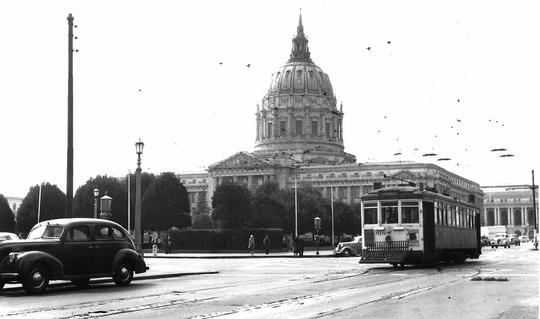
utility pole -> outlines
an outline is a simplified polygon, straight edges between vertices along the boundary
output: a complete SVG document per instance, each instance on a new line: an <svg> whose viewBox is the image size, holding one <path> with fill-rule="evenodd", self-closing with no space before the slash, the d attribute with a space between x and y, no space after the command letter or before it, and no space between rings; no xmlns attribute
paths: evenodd
<svg viewBox="0 0 540 319"><path fill-rule="evenodd" d="M534 170L532 170L532 185L533 205L534 225L534 244L536 251L538 248L538 232L537 217L536 198L536 188L534 180Z"/></svg>
<svg viewBox="0 0 540 319"><path fill-rule="evenodd" d="M66 191L65 214L65 218L71 218L72 216L73 183L73 21L74 19L71 13L67 16L68 24L68 134L67 157L67 176Z"/></svg>

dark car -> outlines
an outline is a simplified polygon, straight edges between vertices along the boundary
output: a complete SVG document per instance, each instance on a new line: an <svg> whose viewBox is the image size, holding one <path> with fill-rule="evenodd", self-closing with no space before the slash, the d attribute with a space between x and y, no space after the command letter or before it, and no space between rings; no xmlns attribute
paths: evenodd
<svg viewBox="0 0 540 319"><path fill-rule="evenodd" d="M28 293L40 293L45 290L50 280L70 280L79 287L88 284L91 278L104 277L112 277L115 283L119 286L129 285L133 278L134 273L144 273L148 268L144 261L143 255L135 250L134 244L126 230L121 226L111 221L101 219L80 218L58 219L41 222L33 227L26 240L16 241L8 241L0 243L0 289L7 283L20 283Z"/></svg>

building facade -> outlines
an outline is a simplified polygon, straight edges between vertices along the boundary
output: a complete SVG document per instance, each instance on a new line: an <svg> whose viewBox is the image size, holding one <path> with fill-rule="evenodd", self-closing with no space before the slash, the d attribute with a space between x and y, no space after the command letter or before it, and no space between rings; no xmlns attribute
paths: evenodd
<svg viewBox="0 0 540 319"><path fill-rule="evenodd" d="M227 182L245 184L251 191L268 181L277 183L281 189L292 189L299 183L308 184L320 190L324 197L330 197L332 190L335 199L351 204L360 202L360 196L369 192L377 185L387 186L402 184L404 180L435 189L441 193L474 203L480 208L483 204L483 193L478 184L433 164L409 162L357 163L354 155L345 152L343 134L343 105L338 106L329 76L313 62L300 15L296 36L292 40L292 48L289 60L272 75L268 91L263 98L261 104L257 105L255 147L253 152L239 152L209 167L206 173L190 174L178 174L178 178L182 181L193 199L205 197L210 208L213 193L218 185Z"/></svg>
<svg viewBox="0 0 540 319"><path fill-rule="evenodd" d="M8 197L4 197L7 199L9 207L10 207L15 217L15 221L17 218L17 214L18 210L22 203L23 199L24 198L7 196Z"/></svg>
<svg viewBox="0 0 540 319"><path fill-rule="evenodd" d="M482 226L498 226L500 225L507 226L507 233L525 235L531 238L534 237L534 230L536 221L534 212L532 188L530 185L509 185L507 186L482 186L485 193L484 200L484 206L482 222ZM538 193L536 190L535 196L538 200ZM537 200L535 205L538 207Z"/></svg>

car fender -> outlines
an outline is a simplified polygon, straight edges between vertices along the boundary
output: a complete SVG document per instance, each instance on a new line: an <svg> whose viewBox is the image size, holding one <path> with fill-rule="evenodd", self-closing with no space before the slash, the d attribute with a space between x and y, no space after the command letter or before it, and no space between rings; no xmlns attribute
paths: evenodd
<svg viewBox="0 0 540 319"><path fill-rule="evenodd" d="M50 274L51 279L59 279L63 277L63 264L59 259L52 255L46 252L40 251L31 251L18 254L17 259L17 267L19 274L23 274L29 271L31 267L35 264L39 262L44 264L48 267Z"/></svg>
<svg viewBox="0 0 540 319"><path fill-rule="evenodd" d="M122 262L126 260L130 262L133 266L136 273L145 272L146 270L146 266L143 259L134 249L125 248L118 251L115 256L113 260L113 272L116 270L118 265Z"/></svg>

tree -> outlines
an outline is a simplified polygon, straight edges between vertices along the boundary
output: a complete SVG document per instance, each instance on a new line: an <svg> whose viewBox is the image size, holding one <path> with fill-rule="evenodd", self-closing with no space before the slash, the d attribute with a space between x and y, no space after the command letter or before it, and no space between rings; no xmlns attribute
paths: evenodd
<svg viewBox="0 0 540 319"><path fill-rule="evenodd" d="M126 184L121 182L117 178L99 175L94 178L90 178L86 183L78 188L74 197L74 217L87 217L92 218L94 215L94 189L98 188L100 192L100 195L98 199L98 204L97 219L100 215L100 198L106 194L112 198L112 204L111 208L112 220L126 227L127 225L127 193Z"/></svg>
<svg viewBox="0 0 540 319"><path fill-rule="evenodd" d="M185 228L191 226L190 207L188 193L185 188L172 172L167 172L160 175L150 186L143 197L142 208L142 219L143 229L152 230L166 230L172 227Z"/></svg>
<svg viewBox="0 0 540 319"><path fill-rule="evenodd" d="M127 178L122 180L114 177L102 176L99 175L94 178L90 178L86 183L78 188L74 197L74 217L94 217L94 196L93 189L98 188L100 192L100 197L104 196L105 192L113 199L111 208L112 220L127 228ZM130 210L131 230L134 226L135 186L135 185L135 176L130 177ZM155 179L154 174L141 173L141 194L143 196L148 187ZM98 209L97 216L99 219L100 211L99 207L100 203L98 198Z"/></svg>
<svg viewBox="0 0 540 319"><path fill-rule="evenodd" d="M52 185L49 183L42 184L41 199L40 221L48 220L52 219L65 217L65 202L66 196L56 185ZM39 190L39 185L35 185L30 188L28 193L24 199L18 211L17 222L17 231L26 235L34 225L38 222L37 218Z"/></svg>
<svg viewBox="0 0 540 319"><path fill-rule="evenodd" d="M217 228L215 223L208 214L197 214L193 216L192 227L192 229L213 229Z"/></svg>
<svg viewBox="0 0 540 319"><path fill-rule="evenodd" d="M11 209L7 200L1 193L0 195L0 232L15 232L15 217L12 210Z"/></svg>
<svg viewBox="0 0 540 319"><path fill-rule="evenodd" d="M212 205L213 209L212 218L220 221L223 228L238 229L250 226L250 221L252 213L251 198L251 194L246 186L229 183L225 183L216 187L216 189L212 198Z"/></svg>
<svg viewBox="0 0 540 319"><path fill-rule="evenodd" d="M361 233L360 222L360 216L355 214L355 212L351 206L345 203L337 201L339 202L334 202L334 232L338 239L344 234L348 234L355 235ZM329 200L324 204L324 208L326 212L327 220L323 220L323 232L326 234L331 235L331 204Z"/></svg>
<svg viewBox="0 0 540 319"><path fill-rule="evenodd" d="M264 228L281 228L286 232L292 232L294 228L294 222L293 217L288 210L286 199L282 192L279 191L279 187L277 183L270 182L262 185L256 189L253 199L253 207L254 213L252 219L253 227Z"/></svg>

